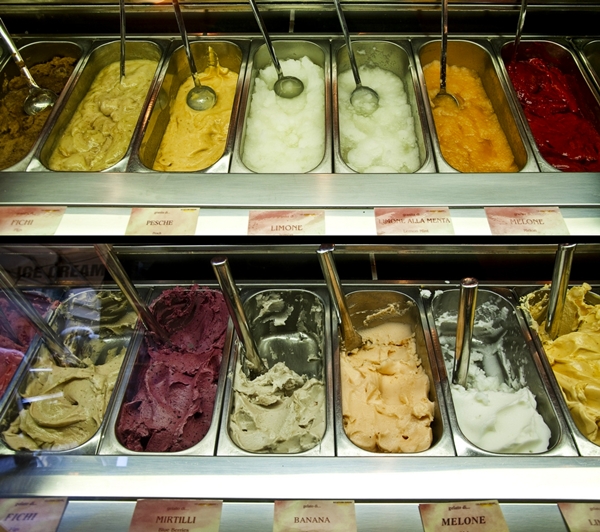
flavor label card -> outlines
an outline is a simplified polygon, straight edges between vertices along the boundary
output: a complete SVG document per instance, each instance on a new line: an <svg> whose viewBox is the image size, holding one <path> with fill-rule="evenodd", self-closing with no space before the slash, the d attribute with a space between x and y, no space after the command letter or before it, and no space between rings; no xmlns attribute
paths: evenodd
<svg viewBox="0 0 600 532"><path fill-rule="evenodd" d="M568 229L558 207L486 207L485 211L492 234L497 235L569 235Z"/></svg>
<svg viewBox="0 0 600 532"><path fill-rule="evenodd" d="M474 501L472 502L438 503L434 504L420 504L419 509L425 532L509 532L500 507L497 501Z"/></svg>
<svg viewBox="0 0 600 532"><path fill-rule="evenodd" d="M294 236L301 235L325 235L325 214L323 210L253 210L249 212L248 235Z"/></svg>
<svg viewBox="0 0 600 532"><path fill-rule="evenodd" d="M356 523L354 501L314 500L293 500L289 501L275 501L274 510L274 519L273 532L314 532L318 531L329 532L357 532Z"/></svg>
<svg viewBox="0 0 600 532"><path fill-rule="evenodd" d="M67 498L22 498L18 499L0 499L0 531L5 530L8 532L52 532L56 531L59 525L67 503Z"/></svg>
<svg viewBox="0 0 600 532"><path fill-rule="evenodd" d="M564 519L570 532L595 532L600 531L600 502L594 503L573 503L559 502L558 505Z"/></svg>
<svg viewBox="0 0 600 532"><path fill-rule="evenodd" d="M222 508L222 501L207 500L169 499L139 499L136 504L128 532L171 532L175 530L184 530L188 532L218 532L219 528Z"/></svg>
<svg viewBox="0 0 600 532"><path fill-rule="evenodd" d="M195 235L197 223L198 222L199 208L132 208L131 215L129 219L125 234L128 235L163 235L167 236L174 235Z"/></svg>
<svg viewBox="0 0 600 532"><path fill-rule="evenodd" d="M408 208L378 208L374 209L376 222L377 234L382 235L454 235L454 230L449 208L445 207L412 207Z"/></svg>
<svg viewBox="0 0 600 532"><path fill-rule="evenodd" d="M24 236L29 235L46 236L54 234L66 210L66 207L0 207L0 235L13 235Z"/></svg>

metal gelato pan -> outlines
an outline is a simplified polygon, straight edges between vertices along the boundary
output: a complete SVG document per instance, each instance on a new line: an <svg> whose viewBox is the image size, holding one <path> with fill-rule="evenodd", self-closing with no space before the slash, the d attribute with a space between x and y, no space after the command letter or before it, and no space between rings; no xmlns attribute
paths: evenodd
<svg viewBox="0 0 600 532"><path fill-rule="evenodd" d="M73 85L67 98L42 145L37 149L34 160L27 170L31 171L52 169L50 160L66 130L93 83L104 68L111 64L120 62L120 41L112 42L99 42L86 58L82 69L73 81ZM148 86L145 99L138 117L125 154L121 160L101 171L124 171L132 151L131 147L132 141L136 136L147 114L145 111L149 105L157 81L156 74L160 69L161 59L169 41L135 41L131 40L126 43L126 60L146 59L156 61L157 65L154 77ZM106 118L99 117L98 131L104 131L104 124L108 127L113 120L108 118L114 113L119 114L120 110L114 108L115 103L109 99L103 105L101 111ZM92 139L86 141L93 147L97 141L99 147L105 141L97 135ZM115 133L107 136L107 142L112 142L119 135ZM84 141L77 135L73 135L74 142Z"/></svg>
<svg viewBox="0 0 600 532"><path fill-rule="evenodd" d="M554 394L550 389L546 373L543 369L524 322L516 307L512 293L505 289L478 289L474 329L471 347L471 361L466 390L462 387L453 388L452 382L456 337L456 322L458 311L460 290L428 286L426 302L427 312L443 389L453 434L455 448L459 456L520 456L534 454L538 456L577 456L576 451ZM525 387L530 390L536 403L535 409L549 429L540 429L548 439L548 449L544 451L517 451L517 449L534 448L535 438L520 426L521 412L528 412L522 416L525 427L542 424L531 403L519 394L526 395ZM465 407L462 430L455 406L457 398ZM471 430L480 438L479 445L470 440L465 433ZM519 430L509 439L506 430L518 426ZM468 421L480 418L481 422L470 428ZM471 379L471 375L478 375L476 379ZM504 433L496 428L505 428ZM478 434L480 427L485 428Z"/></svg>
<svg viewBox="0 0 600 532"><path fill-rule="evenodd" d="M189 64L183 46L175 49L169 60L156 103L153 108L145 129L139 150L135 149L129 166L130 170L149 171L147 170L162 171L162 167L156 168L156 160L163 138L171 120L179 122L181 134L177 136L179 144L186 147L169 159L165 155L164 162L165 166L176 161L183 165L182 160L188 168L163 171L181 171L216 173L224 173L228 171L234 142L238 112L245 72L249 45L249 41L213 41L204 40L189 43L199 73L203 73L208 67L215 66L211 61L218 60L219 66L237 74L235 93L231 96L232 104L229 117L225 117L225 112L219 105L219 97L224 102L229 99L228 93L217 94L217 107L206 111L191 111L194 122L188 121L188 115L183 114L176 118L171 118L179 88L190 79ZM220 124L228 121L226 138L222 138L220 130L201 120L205 116L209 116L213 123ZM221 152L212 151L208 143L212 145L217 142L223 144ZM228 79L219 72L216 83L221 79Z"/></svg>
<svg viewBox="0 0 600 532"><path fill-rule="evenodd" d="M405 153L404 158L410 166L417 155L418 159L413 170L405 170L405 172L417 172L434 173L436 170L421 92L415 74L415 66L409 41L371 41L355 40L352 44L358 67L378 68L389 72L388 77L385 81L387 90L390 84L390 74L397 76L403 85L402 95L406 95L406 102L409 107L410 118L406 120L402 117L402 125L398 121L382 123L377 129L386 132L395 131L387 135L395 140L394 144L390 144L390 151L397 152L401 146ZM353 124L350 133L340 127L340 90L338 82L339 75L349 75L351 70L346 44L342 41L332 41L332 55L335 59L332 65L333 116L334 146L334 172L339 173L354 173L349 148L350 138L357 159L364 158L364 155L379 149L374 138L366 130L363 123L360 128ZM388 109L394 112L401 107L396 100ZM414 135L414 145L411 141L401 142L406 138L411 140ZM361 79L364 86L371 86L365 80ZM386 159L385 155L379 155L382 161ZM385 119L391 121L390 117L386 115ZM374 118L373 127L377 127ZM387 115L388 111L381 109ZM361 122L366 120L361 116ZM404 125L405 120L409 125Z"/></svg>
<svg viewBox="0 0 600 532"><path fill-rule="evenodd" d="M55 364L47 348L40 342L38 350L27 361L27 365L9 398L0 421L0 454L43 452L70 454L95 454L114 401L114 388L118 387L129 354L137 323L137 316L120 291L108 288L70 290L55 312L51 324L65 343L85 364L85 368L63 367Z"/></svg>
<svg viewBox="0 0 600 532"><path fill-rule="evenodd" d="M526 140L527 137L522 123L515 119L518 105L507 94L508 89L503 78L498 73L498 67L489 42L484 40L467 41L463 40L448 40L447 65L469 68L478 74L514 156L515 163L520 172L537 172L538 168L532 151ZM430 41L422 39L417 39L412 42L418 70L430 131L437 132L423 74L423 67L435 60L440 60L440 40ZM440 172L458 172L443 157L437 134L433 133L432 138L437 165Z"/></svg>
<svg viewBox="0 0 600 532"><path fill-rule="evenodd" d="M22 373L27 365L27 361L31 358L38 347L39 337L36 329L30 325L30 321L21 312L5 295L4 292L0 292L0 337L2 348L2 373L0 377L0 415L8 402L13 389L18 383ZM23 290L24 296L39 310L47 309L43 315L46 321L50 321L63 293L63 288L43 288L32 290ZM23 353L19 362L18 352Z"/></svg>
<svg viewBox="0 0 600 532"><path fill-rule="evenodd" d="M574 39L575 46L577 47L578 52L578 56L593 80L595 84L596 90L600 90L600 41L596 39L591 40L589 39Z"/></svg>
<svg viewBox="0 0 600 532"><path fill-rule="evenodd" d="M215 313L210 306L220 295L220 290L206 286L200 287L197 299L185 297L192 291L191 285L178 285L156 287L151 296L153 303L166 291L178 287L184 295L171 298L169 306L159 309L154 308L154 314L161 324L168 323L169 330L174 331L172 345L156 344L145 334L132 364L126 368L120 388L116 391L115 406L110 416L98 454L145 455L185 455L214 456L233 331L224 300ZM193 351L204 340L211 342L216 339L224 344L221 349L212 344L204 350ZM141 443L142 449L134 450L126 438ZM167 449L183 448L179 450L154 451L146 449L152 446ZM224 320L222 331L213 327L217 320ZM181 341L190 342L191 350L182 348ZM197 328L198 332L186 330L190 325ZM204 409L213 400L212 410ZM191 440L197 441L188 447L185 442ZM210 390L209 394L201 394L202 390ZM123 432L118 430L123 422ZM185 423L177 423L180 418Z"/></svg>
<svg viewBox="0 0 600 532"><path fill-rule="evenodd" d="M566 40L523 40L519 44L517 61L534 59L543 61L545 65L543 72L542 85L554 101L548 103L547 108L544 101L543 113L555 114L562 119L554 126L554 134L559 138L567 137L569 144L553 146L552 141L544 140L550 144L549 148L557 152L561 157L565 152L576 163L590 155L597 161L600 149L597 140L593 141L592 154L587 153L590 134L582 128L582 123L574 125L564 119L577 115L587 119L598 135L598 125L600 121L600 99L590 80ZM541 153L545 148L540 149L522 106L518 104L516 108L522 123L526 125L525 129L541 171L556 172L561 170L552 165ZM514 98L518 102L517 96L509 76L506 65L512 60L514 47L512 41L496 39L494 45L500 54L503 72ZM564 77L560 80L551 78L548 66L556 67ZM575 129L582 129L582 138L572 138L568 131ZM565 82L562 86L555 88L551 84ZM543 129L548 130L546 121ZM527 83L531 86L531 81L527 78ZM575 102L570 99L574 96ZM528 72L528 77L533 75ZM539 87L534 87L535 92Z"/></svg>
<svg viewBox="0 0 600 532"><path fill-rule="evenodd" d="M0 161L0 168L6 171L25 171L40 140L60 108L63 100L63 95L68 92L69 80L73 78L77 69L78 62L89 47L89 41L79 41L75 42L60 40L49 40L30 42L26 40L19 40L18 46L25 63L30 69L34 66L50 62L55 58L72 58L76 59L73 72L66 82L59 98L51 110L46 111L37 117L28 117L22 125L10 124L10 130L24 132L20 138L18 148L27 147L27 151L21 159L13 163ZM12 79L20 77L20 70L10 56L7 53L5 58L0 64L0 98L6 106L5 110L15 103L21 107L21 99L15 100L9 96L9 83ZM0 141L4 143L5 147L11 149L12 134L7 131L0 136ZM13 118L11 118L3 112L0 118L6 127ZM45 88L45 79L35 75L36 82ZM17 117L23 114L18 112L14 114L10 116ZM57 78L57 76L49 73L49 77ZM53 69L59 68L56 64ZM15 156L10 156L12 161ZM61 84L57 79L57 84ZM23 124L28 124L25 128ZM10 157L7 152L6 157Z"/></svg>
<svg viewBox="0 0 600 532"><path fill-rule="evenodd" d="M335 456L333 420L331 362L330 315L326 292L321 289L280 288L247 292L241 297L258 353L268 369L266 374L258 376L250 371L240 341L235 342L229 370L217 452L218 455L273 456Z"/></svg>
<svg viewBox="0 0 600 532"><path fill-rule="evenodd" d="M565 347L569 350L561 361L556 364L561 370L562 378L565 385L572 386L571 397L576 396L578 400L568 405L565 395L553 369L553 363L547 354L540 336L539 330L546 317L550 291L548 287L519 287L516 292L521 302L521 309L530 328L534 343L538 350L543 365L548 375L548 379L561 407L571 434L579 451L582 456L600 456L600 446L591 441L580 429L574 419L572 410L581 422L583 416L578 413L586 413L584 403L579 401L586 397L592 400L588 413L592 417L596 416L596 425L598 421L594 403L595 388L598 382L580 382L576 374L581 371L585 372L591 370L590 363L585 361L585 356L579 361L574 361L573 366L569 367L568 360L572 350L580 351L584 356L587 352L592 354L591 362L594 363L594 348L597 343L595 339L590 351L586 349L582 340L577 340L578 333L573 333L560 340L561 331L553 343L553 348L557 350ZM593 292L587 292L584 299L585 303L591 305L600 305L600 287L595 287ZM533 309L534 318L529 311L524 309L524 299L529 295L528 306ZM588 421L593 424L592 420Z"/></svg>
<svg viewBox="0 0 600 532"><path fill-rule="evenodd" d="M318 106L302 107L308 94L314 94L311 98L320 96L319 92L305 90L300 96L288 100L276 96L273 91L265 91L266 83L257 82L257 78L262 70L268 67L274 69L270 55L263 40L253 40L240 110L240 117L231 166L231 173L247 173L257 171L261 173L331 173L333 165L331 150L331 134L330 48L328 41L277 40L272 43L280 63L290 59L302 61L307 59L312 63L323 69L323 97L324 107L322 115L318 112L307 116L306 109L318 111ZM250 147L248 131L255 127L260 134L260 142L256 142L256 146ZM267 171L253 166L255 159L275 161ZM278 170L281 166L279 162L299 167L312 166L306 170L299 171ZM265 105L261 107L253 95L259 87ZM281 145L281 139L286 139L283 156L278 154L276 144ZM271 126L262 127L260 122L265 119L271 119ZM299 125L296 120L299 115L303 118ZM282 71L286 75L286 67L282 65ZM250 118L255 126L249 127ZM305 156L306 162L300 159Z"/></svg>
<svg viewBox="0 0 600 532"><path fill-rule="evenodd" d="M424 327L426 320L424 310L416 287L403 287L402 293L392 289L360 287L357 291L347 293L347 302L353 325L359 332L382 325L391 325L397 329L393 333L393 345L383 341L380 342L383 349L388 349L392 356L372 364L374 370L368 374L352 364L343 369L342 352L338 333L333 335L336 435L337 456L455 456L446 413L444 409L437 367L431 356L433 348ZM429 423L431 440L428 447L414 452L385 452L378 441L386 445L393 440L394 446L401 449L409 443L417 449L418 440L426 432L421 421L426 418L423 412L423 391L429 402L433 403L433 418ZM364 389L373 408L382 413L388 412L388 422L367 427L374 415L367 413L361 415L358 411L368 401L360 399ZM366 360L376 360L376 350L373 345L364 344L365 353L362 365L367 366ZM353 442L347 433L349 420L360 430L353 437L357 443ZM420 400L409 403L407 389L417 390L412 394ZM344 396L348 397L348 403L357 406L357 413L346 407ZM366 450L363 440L368 442L380 450ZM391 431L387 428L396 419L403 420ZM420 362L420 366L413 367L413 350ZM348 357L357 356L353 351ZM353 393L357 399L352 400Z"/></svg>

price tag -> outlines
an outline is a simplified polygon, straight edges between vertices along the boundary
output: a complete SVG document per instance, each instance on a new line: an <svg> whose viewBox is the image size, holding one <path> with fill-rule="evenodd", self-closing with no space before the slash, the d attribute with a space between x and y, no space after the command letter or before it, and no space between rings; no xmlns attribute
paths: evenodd
<svg viewBox="0 0 600 532"><path fill-rule="evenodd" d="M454 230L449 208L445 207L412 207L408 208L378 208L374 209L376 221L377 235L454 235Z"/></svg>
<svg viewBox="0 0 600 532"><path fill-rule="evenodd" d="M329 532L357 532L356 523L354 501L318 500L292 500L288 501L275 501L274 510L274 519L273 532L314 532L318 531Z"/></svg>
<svg viewBox="0 0 600 532"><path fill-rule="evenodd" d="M325 214L323 210L254 210L249 212L248 235L296 236L297 235L325 235Z"/></svg>
<svg viewBox="0 0 600 532"><path fill-rule="evenodd" d="M131 215L125 233L127 235L159 235L172 236L183 235L194 235L195 233L198 220L199 208L132 208Z"/></svg>
<svg viewBox="0 0 600 532"><path fill-rule="evenodd" d="M486 207L485 211L492 234L497 235L569 235L568 229L558 207Z"/></svg>
<svg viewBox="0 0 600 532"><path fill-rule="evenodd" d="M600 502L594 503L575 503L559 502L558 505L564 519L568 527L570 532L596 532L600 531Z"/></svg>
<svg viewBox="0 0 600 532"><path fill-rule="evenodd" d="M222 501L210 500L165 499L139 499L136 504L128 532L171 532L175 530L185 530L189 532L218 532L219 528L222 508Z"/></svg>
<svg viewBox="0 0 600 532"><path fill-rule="evenodd" d="M497 501L474 501L470 502L438 503L434 504L420 504L419 509L425 532L510 532Z"/></svg>
<svg viewBox="0 0 600 532"><path fill-rule="evenodd" d="M54 234L66 210L66 207L0 207L0 235L15 235L24 236L29 235L46 236Z"/></svg>
<svg viewBox="0 0 600 532"><path fill-rule="evenodd" d="M52 532L56 531L59 525L67 503L67 498L22 498L18 499L0 499L0 530L2 526L8 532Z"/></svg>

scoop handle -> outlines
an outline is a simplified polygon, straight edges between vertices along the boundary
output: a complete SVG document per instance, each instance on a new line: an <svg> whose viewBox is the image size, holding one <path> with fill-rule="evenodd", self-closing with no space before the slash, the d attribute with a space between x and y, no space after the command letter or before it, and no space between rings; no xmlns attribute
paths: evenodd
<svg viewBox="0 0 600 532"><path fill-rule="evenodd" d="M38 332L50 350L57 364L61 366L86 367L64 344L56 333L41 317L35 308L27 299L15 284L10 276L2 266L0 266L0 284L5 290L5 294L18 309L27 317Z"/></svg>
<svg viewBox="0 0 600 532"><path fill-rule="evenodd" d="M267 31L265 23L259 10L257 4L255 0L249 0L250 5L257 23L265 41L266 46L275 68L279 79L284 76L283 75L280 63L275 53L273 45L269 35Z"/></svg>
<svg viewBox="0 0 600 532"><path fill-rule="evenodd" d="M24 61L20 53L2 20L0 18L0 34L8 47L11 54L16 64L26 78L29 85L31 87L39 88L29 70L26 66Z"/></svg>
<svg viewBox="0 0 600 532"><path fill-rule="evenodd" d="M149 310L145 303L143 302L115 253L110 244L95 244L94 246L99 257L115 282L124 294L131 305L135 310L146 329L156 334L165 342L171 341L163 328Z"/></svg>
<svg viewBox="0 0 600 532"><path fill-rule="evenodd" d="M254 339L250 331L248 321L236 286L233 279L227 257L217 256L210 261L222 291L231 317L236 331L244 346L245 350L245 355L253 370L261 374L265 373L267 369L264 364L258 353Z"/></svg>
<svg viewBox="0 0 600 532"><path fill-rule="evenodd" d="M453 375L453 383L466 387L470 360L473 331L478 287L478 281L474 278L464 278L461 282L458 314L456 335L455 358L455 365Z"/></svg>
<svg viewBox="0 0 600 532"><path fill-rule="evenodd" d="M559 244L556 254L547 315L546 324L546 330L553 341L558 334L570 277L572 262L576 244Z"/></svg>
<svg viewBox="0 0 600 532"><path fill-rule="evenodd" d="M346 351L351 351L362 346L362 338L353 326L348 308L346 299L342 289L340 281L332 255L334 248L334 244L323 244L318 248L317 253L323 274L340 323Z"/></svg>

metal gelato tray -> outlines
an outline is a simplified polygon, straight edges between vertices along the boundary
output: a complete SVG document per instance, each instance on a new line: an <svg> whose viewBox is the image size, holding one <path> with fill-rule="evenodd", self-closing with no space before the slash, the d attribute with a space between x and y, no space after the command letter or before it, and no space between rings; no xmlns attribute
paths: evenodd
<svg viewBox="0 0 600 532"><path fill-rule="evenodd" d="M461 40L453 39L448 41L448 65L469 68L477 73L481 81L513 154L515 162L520 172L537 172L538 168L521 123L515 117L515 111L516 105L513 99L509 96L505 82L499 73L499 68L489 41L484 39ZM440 54L440 40L416 39L412 41L423 98L425 104L430 130L436 133L436 128L423 72L423 68L434 60L439 60ZM432 138L437 165L440 172L458 172L444 158L437 134L433 133Z"/></svg>
<svg viewBox="0 0 600 532"><path fill-rule="evenodd" d="M295 40L273 40L273 46L279 61L307 59L315 65L323 69L324 92L323 96L324 108L322 118L324 129L321 145L308 147L299 140L298 147L303 147L303 151L313 149L311 156L318 160L315 166L306 171L310 173L331 173L333 169L331 146L332 141L331 112L331 68L330 43L326 40ZM245 161L247 146L246 133L249 116L252 110L252 101L256 86L256 79L262 70L273 65L266 45L260 40L253 40L251 48L240 111L239 125L235 142L233 158L231 164L231 172L252 173L253 171ZM282 121L288 115L282 113ZM256 110L255 115L260 113ZM315 122L320 121L315 118Z"/></svg>
<svg viewBox="0 0 600 532"><path fill-rule="evenodd" d="M131 160L128 166L128 171L155 171L153 167L165 132L171 119L171 114L178 91L183 83L190 78L189 65L184 48L176 41L171 47L166 69L160 76L162 82L148 120L134 141ZM229 120L228 132L224 141L223 151L220 157L206 166L196 167L193 172L228 173L232 155L238 114L245 74L250 40L231 40L233 41L203 39L202 41L194 41L189 44L198 70L201 74L210 64L209 50L213 50L220 66L236 73L238 77ZM197 143L195 152L207 149L200 142L200 138L193 137L180 138L180 142L186 145ZM215 130L205 127L213 139L216 134Z"/></svg>
<svg viewBox="0 0 600 532"><path fill-rule="evenodd" d="M475 363L485 374L487 378L494 377L510 389L511 397L516 397L513 392L528 387L537 402L536 409L550 431L547 451L534 453L538 456L578 456L569 429L561 413L561 409L530 338L525 322L517 311L517 304L511 291L505 288L487 287L478 289L476 305L481 311L481 320L489 320L478 327L476 314L476 324L472 342L473 353L481 346L482 360ZM482 448L470 440L461 429L452 395L452 376L446 368L450 361L444 355L441 340L448 346L449 355L454 355L451 342L455 340L460 289L437 286L426 286L423 292L428 320L449 417L456 451L459 456L517 456L524 453L508 452L493 452ZM510 446L517 447L518 435ZM491 442L482 435L482 441ZM487 391L480 391L484 397ZM447 317L446 324L441 320Z"/></svg>
<svg viewBox="0 0 600 532"><path fill-rule="evenodd" d="M103 314L104 307L97 307L94 301L88 301L88 295L103 292L118 292L113 288L103 287L99 289L75 289L66 293L64 298L52 317L50 325L62 335L65 342L76 356L94 357L93 361L100 369L108 360L116 360L119 351L123 351L121 364L114 370L117 374L113 388L110 384L108 376L114 368L102 369L93 377L86 368L81 370L75 367L64 368L50 361L52 357L41 341L36 344L38 349L30 355L7 399L0 421L0 454L32 455L42 453L65 455L85 455L96 454L110 412L115 402L114 390L118 388L129 359L137 348L137 317L132 308L127 312L133 314L131 327L121 322L119 306ZM106 396L99 399L98 404L87 411L79 401L91 393L96 385L106 390ZM57 429L77 445L57 442L53 431ZM8 444L9 432L14 435L15 446ZM101 326L110 332L103 337L99 334ZM68 308L67 319L61 312L61 308ZM28 389L31 384L33 390L39 395L32 395ZM50 376L55 378L54 382L47 383ZM83 382L90 380L92 385L86 386ZM49 365L43 362L43 357L47 357ZM26 446L39 447L29 451ZM76 319L72 324L69 320L72 316ZM145 296L144 290L140 290L140 295ZM35 440L29 437L35 433Z"/></svg>
<svg viewBox="0 0 600 532"><path fill-rule="evenodd" d="M0 418L2 417L5 407L9 403L13 388L17 386L22 374L25 370L34 354L37 350L40 342L39 334L36 331L27 349L23 354L22 359L6 386L4 392L0 397ZM49 310L44 318L46 322L50 322L53 318L54 312L58 303L62 297L64 290L61 288L46 288L41 287L34 289L23 289L23 293L27 299L29 293L34 297L40 295L48 298L50 302ZM9 336L15 334L18 338L20 327L16 331L11 324L6 311L9 309L14 309L14 305L4 295L4 293L0 292L0 299L7 301L6 307L2 306L0 310L2 321L8 321L7 326L0 323L0 331L3 331L8 326L11 330L5 335L9 341L14 340ZM12 348L5 345L2 347L8 350ZM15 310L16 313L21 316L21 312ZM27 319L23 318L23 322L28 323ZM6 366L2 366L4 371Z"/></svg>
<svg viewBox="0 0 600 532"><path fill-rule="evenodd" d="M334 422L334 401L332 381L331 314L327 292L322 287L303 285L298 287L244 288L242 295L243 305L259 356L271 370L265 376L256 376L249 367L239 340L234 343L227 380L217 452L218 456L239 456L322 457L335 455ZM260 385L255 389L250 389L250 382L260 379ZM306 406L314 401L317 405L314 411ZM285 371L279 362L284 363L290 371ZM280 425L286 428L280 432Z"/></svg>
<svg viewBox="0 0 600 532"><path fill-rule="evenodd" d="M578 57L570 42L566 39L543 37L537 39L523 39L519 45L518 60L540 58L545 62L556 67L566 75L568 86L576 96L578 106L581 110L581 114L597 126L600 122L600 97L594 85ZM548 162L541 154L523 109L519 102L514 88L510 80L506 66L512 57L513 46L510 40L504 39L494 39L492 43L498 55L498 61L502 74L510 93L516 102L515 109L520 122L523 126L541 172L557 172L561 171ZM566 105L569 102L562 96Z"/></svg>
<svg viewBox="0 0 600 532"><path fill-rule="evenodd" d="M448 419L443 399L439 376L433 355L431 341L427 331L425 313L417 287L406 287L354 286L345 290L352 323L356 329L364 328L367 322L370 327L389 322L407 325L410 329L414 338L416 353L420 359L422 367L429 381L429 400L433 402L433 419L431 423L431 443L428 448L418 452L392 453L370 451L360 447L350 440L345 429L342 397L344 384L340 372L340 341L339 334L333 334L335 408L337 455L346 457L350 456L359 457L369 456L373 458L389 456L402 457L455 456ZM400 397L401 402L407 400Z"/></svg>
<svg viewBox="0 0 600 532"><path fill-rule="evenodd" d="M538 333L538 329L541 324L534 321L529 313L522 309L521 311L530 328L533 341L540 355L541 361L547 375L552 390L557 399L568 427L569 431L573 438L581 456L600 457L600 446L596 444L586 437L576 424L571 413L566 400L545 351L543 344ZM533 303L538 303L547 306L550 290L546 287L518 287L515 290L519 300L528 295L533 293ZM593 300L589 304L598 304L600 301L597 294L600 293L600 287L592 287L593 292L587 294ZM541 318L544 319L543 313Z"/></svg>
<svg viewBox="0 0 600 532"><path fill-rule="evenodd" d="M91 46L91 39L26 39L17 40L19 50L25 63L30 67L51 61L55 57L69 57L77 60L74 70L49 115L37 138L32 144L28 152L22 159L3 170L10 172L18 172L25 171L40 143L53 123L69 91L70 86L81 64L81 60ZM7 53L5 58L0 63L0 98L5 98L8 93L8 85L10 81L20 75L20 71L10 56Z"/></svg>
<svg viewBox="0 0 600 532"><path fill-rule="evenodd" d="M429 130L423 101L409 40L373 40L359 39L352 44L358 67L365 65L369 68L378 67L399 77L403 84L407 102L410 107L420 164L416 172L421 173L431 173L436 171L432 150ZM354 173L355 171L349 166L348 155L343 153L341 148L340 109L338 81L338 76L351 68L345 42L340 40L332 40L332 85L333 107L334 169L335 173ZM369 142L367 136L359 142Z"/></svg>
<svg viewBox="0 0 600 532"><path fill-rule="evenodd" d="M223 402L223 397L233 331L229 317L228 322L219 371L218 370L213 410L210 414L210 425L205 435L195 444L185 449L171 452L138 451L129 449L119 438L116 429L125 404L133 401L139 385L142 381L142 376L150 360L145 341L145 330L140 332L141 338L138 343L138 348L131 356L128 364L124 369L120 386L115 391L114 406L108 414L106 426L98 453L102 455L138 455L171 456L181 455L212 456L215 452L220 414ZM193 285L183 283L175 285L162 285L154 287L149 296L150 305L165 291L177 287L188 289ZM218 286L212 286L203 284L201 288L210 292L219 290ZM160 401L156 404L157 414L161 406ZM208 415L203 411L201 415Z"/></svg>

